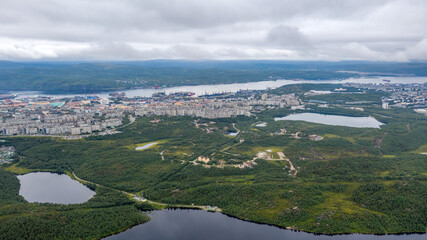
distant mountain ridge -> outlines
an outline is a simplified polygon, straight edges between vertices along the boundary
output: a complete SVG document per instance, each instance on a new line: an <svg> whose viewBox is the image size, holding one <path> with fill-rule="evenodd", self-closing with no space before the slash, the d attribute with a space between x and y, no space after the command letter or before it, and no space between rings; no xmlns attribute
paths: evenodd
<svg viewBox="0 0 427 240"><path fill-rule="evenodd" d="M157 85L176 86L187 85L237 83L282 79L326 80L331 79L342 79L350 77L383 75L388 76L398 75L411 76L427 76L427 63L423 62L398 63L353 61L328 62L320 61L287 61L265 60L226 60L222 61L214 60L150 60L146 61L125 61L121 62L97 61L58 61L22 62L0 61L0 90L7 91L19 91L23 90L61 92L78 92L85 93L120 90L136 88L151 88Z"/></svg>

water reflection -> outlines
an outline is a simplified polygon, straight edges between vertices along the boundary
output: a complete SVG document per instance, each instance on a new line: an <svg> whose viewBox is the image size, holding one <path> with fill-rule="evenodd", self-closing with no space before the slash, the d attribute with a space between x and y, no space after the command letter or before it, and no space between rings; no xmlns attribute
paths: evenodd
<svg viewBox="0 0 427 240"><path fill-rule="evenodd" d="M135 150L144 150L150 148L150 147L155 145L159 143L155 142L153 143L145 144L145 145L138 147L135 148Z"/></svg>
<svg viewBox="0 0 427 240"><path fill-rule="evenodd" d="M412 239L416 240L421 239L425 239L426 235L363 235L359 234L330 236L326 235L319 235L282 229L272 226L247 222L218 213L211 213L199 210L168 210L156 211L150 214L151 220L150 222L136 226L121 233L105 238L108 240L122 240L133 239L156 240L160 239L165 240L184 240L192 239L215 240L220 239L239 240L243 239L248 240L271 239L306 240L312 239L319 240L343 239L346 240L377 240Z"/></svg>
<svg viewBox="0 0 427 240"><path fill-rule="evenodd" d="M17 176L21 185L19 193L21 195L29 202L52 203L64 204L79 203L84 203L96 194L91 190L82 184L74 180L68 176L45 172L36 172Z"/></svg>
<svg viewBox="0 0 427 240"><path fill-rule="evenodd" d="M354 127L361 128L379 128L384 124L371 117L355 117L335 115L329 115L313 113L299 113L297 114L292 114L285 117L278 117L273 120L278 121L285 120L300 121L304 121L323 124L329 125L340 126Z"/></svg>

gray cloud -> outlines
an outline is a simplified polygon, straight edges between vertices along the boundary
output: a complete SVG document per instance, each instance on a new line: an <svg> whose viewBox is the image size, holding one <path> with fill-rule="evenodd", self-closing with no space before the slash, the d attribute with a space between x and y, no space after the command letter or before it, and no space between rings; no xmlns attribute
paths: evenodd
<svg viewBox="0 0 427 240"><path fill-rule="evenodd" d="M32 59L129 59L178 58L201 59L239 59L243 58L258 59L356 59L405 61L409 59L426 59L425 49L427 34L427 2L423 0L291 0L233 0L202 1L196 0L158 0L154 1L142 0L105 0L101 2L89 0L22 0L18 1L3 1L0 10L0 58L13 60Z"/></svg>
<svg viewBox="0 0 427 240"><path fill-rule="evenodd" d="M92 44L87 48L80 52L76 53L75 58L79 58L81 56L89 56L93 59L104 59L108 60L117 59L129 59L131 60L145 57L141 52L130 45L122 42L99 42L101 43ZM63 56L66 57L67 55Z"/></svg>
<svg viewBox="0 0 427 240"><path fill-rule="evenodd" d="M281 25L279 25L270 30L267 36L266 40L270 43L276 44L281 47L292 49L302 49L311 48L311 44L309 41L308 37L303 34L298 28L289 26Z"/></svg>

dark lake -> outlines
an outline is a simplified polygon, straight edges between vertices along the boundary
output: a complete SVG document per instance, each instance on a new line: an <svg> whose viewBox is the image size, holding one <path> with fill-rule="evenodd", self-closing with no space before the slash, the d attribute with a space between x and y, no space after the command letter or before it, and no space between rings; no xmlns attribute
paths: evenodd
<svg viewBox="0 0 427 240"><path fill-rule="evenodd" d="M46 172L36 172L17 176L21 185L19 193L21 195L29 202L52 203L64 204L83 203L90 199L96 193L63 173L62 175Z"/></svg>
<svg viewBox="0 0 427 240"><path fill-rule="evenodd" d="M329 236L325 235L316 235L303 232L298 232L279 228L272 226L253 223L244 221L218 213L214 213L197 210L188 210L181 209L177 210L169 210L155 211L150 214L151 220L150 222L136 226L121 233L105 238L109 240L125 240L132 239L155 240L183 240L192 239L215 240L242 240L256 240L260 239L264 240L277 239L300 240L309 240L307 239L322 240L340 239L347 240L392 240L397 239L401 240L406 239L416 240L421 239L425 240L427 236L418 234L404 235L366 235L358 234Z"/></svg>

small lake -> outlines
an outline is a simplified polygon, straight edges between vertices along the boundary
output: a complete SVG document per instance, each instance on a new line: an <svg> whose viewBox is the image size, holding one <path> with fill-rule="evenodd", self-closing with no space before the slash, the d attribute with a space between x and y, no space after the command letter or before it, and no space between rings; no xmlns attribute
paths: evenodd
<svg viewBox="0 0 427 240"><path fill-rule="evenodd" d="M150 148L150 147L155 145L159 143L155 142L154 143L150 143L139 147L136 147L135 150L144 150Z"/></svg>
<svg viewBox="0 0 427 240"><path fill-rule="evenodd" d="M303 240L335 240L393 240L397 239L401 240L408 239L414 240L425 239L426 235L417 234L409 235L365 235L359 234L327 236L329 235L316 235L308 233L288 230L272 226L247 222L218 213L214 213L197 210L188 210L180 209L178 210L169 210L155 211L150 214L151 220L147 223L136 226L121 233L105 238L108 240L122 240L133 239L156 240L160 239L165 240L183 240L192 239L215 240L219 239L238 240L244 239L247 240L272 239Z"/></svg>
<svg viewBox="0 0 427 240"><path fill-rule="evenodd" d="M95 195L95 192L64 174L61 175L47 172L36 172L17 176L20 181L21 186L19 192L19 194L25 198L29 202L51 203L64 204L72 204L83 203L87 201Z"/></svg>
<svg viewBox="0 0 427 240"><path fill-rule="evenodd" d="M303 121L316 123L329 125L340 126L354 127L361 128L380 128L380 126L385 124L378 121L372 117L355 117L347 116L333 115L329 115L314 113L300 113L296 114L292 114L285 117L278 117L273 119L276 121L286 120L297 121Z"/></svg>
<svg viewBox="0 0 427 240"><path fill-rule="evenodd" d="M254 126L258 127L266 127L267 125L267 123L265 122L261 123L259 123Z"/></svg>

